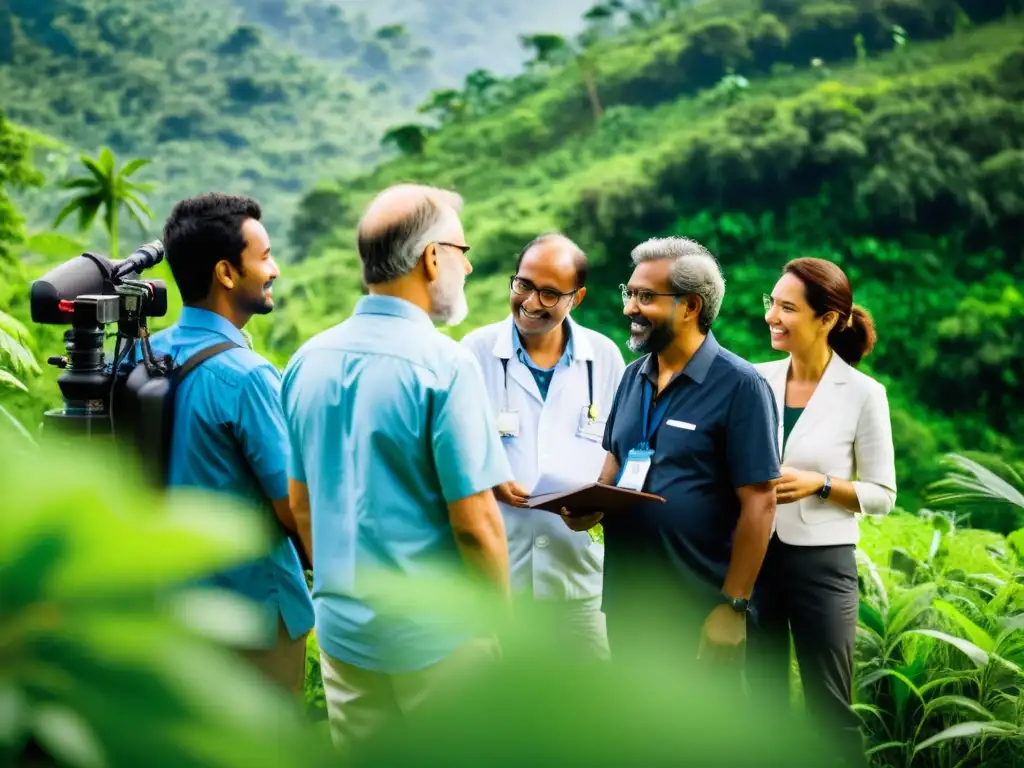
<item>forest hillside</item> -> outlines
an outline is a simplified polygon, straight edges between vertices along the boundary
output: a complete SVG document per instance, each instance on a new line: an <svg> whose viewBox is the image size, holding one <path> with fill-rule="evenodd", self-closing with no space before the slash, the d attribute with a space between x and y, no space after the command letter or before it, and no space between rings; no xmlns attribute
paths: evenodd
<svg viewBox="0 0 1024 768"><path fill-rule="evenodd" d="M937 457L949 449L1011 452L1024 424L1018 391L1024 374L1024 257L1024 24L999 4L922 2L813 4L764 1L760 4L711 2L649 24L624 22L583 49L558 37L524 75L439 98L440 131L416 122L397 126L406 156L305 196L295 224L301 262L288 273L282 311L264 331L266 347L282 358L314 331L347 316L361 292L353 228L363 203L384 185L404 179L447 185L462 193L475 270L468 283L473 313L454 335L506 315L508 278L518 249L541 231L561 229L585 247L593 263L590 292L578 318L624 343L626 332L616 287L629 276L628 251L645 237L673 233L694 237L708 245L723 263L729 291L716 333L730 348L755 361L771 358L760 302L786 259L807 254L834 259L850 273L858 302L872 311L881 337L865 368L889 385L897 438L902 500L912 506L925 483L937 476Z"/></svg>

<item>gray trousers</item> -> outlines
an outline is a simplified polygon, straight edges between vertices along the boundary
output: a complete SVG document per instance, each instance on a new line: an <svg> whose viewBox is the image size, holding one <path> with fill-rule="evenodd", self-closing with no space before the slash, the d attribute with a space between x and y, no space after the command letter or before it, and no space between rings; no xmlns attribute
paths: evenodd
<svg viewBox="0 0 1024 768"><path fill-rule="evenodd" d="M790 635L791 631L799 666L806 711L812 715L818 725L833 734L849 765L866 765L858 715L851 708L855 637L858 617L859 593L854 545L818 546L795 546L786 544L773 535L758 581L754 601L756 620L748 625L747 679L754 696L768 697L783 708L789 706Z"/></svg>

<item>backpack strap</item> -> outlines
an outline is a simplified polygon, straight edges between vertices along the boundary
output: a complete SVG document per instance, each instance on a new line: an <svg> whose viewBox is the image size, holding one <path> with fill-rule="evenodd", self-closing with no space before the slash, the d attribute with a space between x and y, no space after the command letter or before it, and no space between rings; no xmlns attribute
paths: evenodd
<svg viewBox="0 0 1024 768"><path fill-rule="evenodd" d="M189 373L208 359L229 349L234 348L241 348L241 346L232 341L225 341L202 349L187 359L176 372L177 383L180 383Z"/></svg>

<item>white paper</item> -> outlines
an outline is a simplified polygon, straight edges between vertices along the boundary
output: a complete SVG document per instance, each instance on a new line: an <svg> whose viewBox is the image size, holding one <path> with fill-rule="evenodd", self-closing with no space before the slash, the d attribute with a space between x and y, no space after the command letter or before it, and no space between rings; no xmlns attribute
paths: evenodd
<svg viewBox="0 0 1024 768"><path fill-rule="evenodd" d="M585 484L575 480L563 476L543 473L538 480L530 492L530 496L538 496L553 493L562 493L574 490Z"/></svg>

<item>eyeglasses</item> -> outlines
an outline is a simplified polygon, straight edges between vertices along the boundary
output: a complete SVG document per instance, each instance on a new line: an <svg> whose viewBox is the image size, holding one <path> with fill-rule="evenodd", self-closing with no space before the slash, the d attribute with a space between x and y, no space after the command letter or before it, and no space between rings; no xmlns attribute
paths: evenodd
<svg viewBox="0 0 1024 768"><path fill-rule="evenodd" d="M554 308L562 298L575 294L580 289L576 289L566 292L559 292L550 288L539 289L530 281L517 276L510 277L510 287L513 292L519 295L528 295L533 292L537 293L539 302L543 308Z"/></svg>
<svg viewBox="0 0 1024 768"><path fill-rule="evenodd" d="M460 250L464 254L468 253L472 249L467 245L461 245L442 241L438 241L434 244L452 248Z"/></svg>
<svg viewBox="0 0 1024 768"><path fill-rule="evenodd" d="M622 299L624 306L628 304L630 300L635 298L638 304L642 306L646 306L652 303L655 297L660 296L667 296L678 297L685 296L686 294L674 292L670 293L656 292L644 289L634 289L620 283L620 288Z"/></svg>

